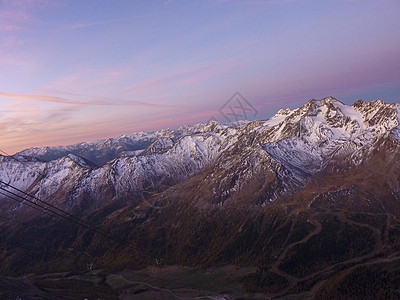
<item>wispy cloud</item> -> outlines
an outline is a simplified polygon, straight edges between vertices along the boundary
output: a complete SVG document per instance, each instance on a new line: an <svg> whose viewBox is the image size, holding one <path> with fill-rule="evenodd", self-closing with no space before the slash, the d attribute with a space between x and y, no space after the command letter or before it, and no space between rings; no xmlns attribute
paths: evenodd
<svg viewBox="0 0 400 300"><path fill-rule="evenodd" d="M33 19L32 15L31 15L25 11L21 10L0 10L0 32L14 32L22 28L22 25L29 21L32 21Z"/></svg>
<svg viewBox="0 0 400 300"><path fill-rule="evenodd" d="M41 23L37 13L44 5L41 0L33 1L20 1L0 1L0 66L6 66L17 67L17 70L21 70L25 71L30 70L35 63L34 56L32 49L25 51L27 46L33 39L33 31L36 26Z"/></svg>
<svg viewBox="0 0 400 300"><path fill-rule="evenodd" d="M33 94L26 94L10 93L0 92L0 98L4 98L9 100L14 99L28 101L39 101L55 103L85 106L137 106L160 107L171 107L174 105L169 105L153 103L145 102L130 100L122 100L113 98L101 97L86 96L81 94L66 93L71 95L90 98L92 100L84 101L76 100L62 97L54 96L43 95Z"/></svg>
<svg viewBox="0 0 400 300"><path fill-rule="evenodd" d="M65 98L50 96L42 95L28 94L24 94L10 93L0 92L0 97L2 98L11 99L32 100L37 101L41 101L57 103L70 104L81 105L88 104L83 102L69 99Z"/></svg>
<svg viewBox="0 0 400 300"><path fill-rule="evenodd" d="M14 33L17 31L25 30L23 31L29 30L30 26L34 24L39 24L43 23L38 16L38 12L46 9L50 7L54 7L58 5L57 1L39 0L15 0L13 1L0 1L1 8L0 11L0 32L7 32Z"/></svg>
<svg viewBox="0 0 400 300"><path fill-rule="evenodd" d="M65 31L72 30L77 30L85 28L93 27L98 26L125 21L133 19L140 18L154 17L159 16L164 14L166 13L160 12L158 13L152 13L148 14L136 15L125 17L107 19L89 22L84 22L72 24L69 24L60 29L63 30L67 30Z"/></svg>

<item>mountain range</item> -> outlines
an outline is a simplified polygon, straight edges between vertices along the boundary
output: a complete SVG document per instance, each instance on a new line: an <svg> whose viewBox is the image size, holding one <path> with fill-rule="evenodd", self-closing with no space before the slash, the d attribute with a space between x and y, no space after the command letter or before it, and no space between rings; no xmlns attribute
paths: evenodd
<svg viewBox="0 0 400 300"><path fill-rule="evenodd" d="M0 156L0 176L2 191L0 198L1 273L16 281L21 290L21 277L29 273L43 274L87 272L88 262L102 271L103 281L97 284L117 297L127 293L148 298L155 288L148 280L139 287L112 285L111 277L124 270L143 270L152 266L164 270L173 266L206 270L235 266L235 271L229 271L241 288L239 292L231 288L212 289L214 299L249 298L265 297L279 299L400 299L400 167L400 103L388 104L378 100L369 103L359 100L348 106L331 96L320 100L313 99L297 109L281 109L270 119L222 124L214 121L173 130L169 129L67 146L26 149L12 156ZM35 209L23 199L18 202L6 191L14 191L11 187L17 188L19 196L48 203L84 221L85 227L40 209ZM50 279L46 277L46 284L35 278L26 289L31 298L33 288L40 297L51 299ZM159 299L167 299L158 286ZM179 297L175 286L170 294ZM7 281L14 294L14 284Z"/></svg>

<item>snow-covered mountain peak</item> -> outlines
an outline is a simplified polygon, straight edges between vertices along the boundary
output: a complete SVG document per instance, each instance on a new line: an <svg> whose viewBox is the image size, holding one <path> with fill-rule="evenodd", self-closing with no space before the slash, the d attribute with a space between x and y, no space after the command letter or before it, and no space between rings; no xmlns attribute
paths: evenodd
<svg viewBox="0 0 400 300"><path fill-rule="evenodd" d="M274 159L278 161L294 174L300 174L298 180L304 179L304 174L314 174L330 165L346 167L357 165L367 158L380 141L390 135L400 141L398 104L387 104L379 100L369 103L359 100L352 105L347 105L332 97L328 97L318 100L312 99L298 109L280 111L261 126L255 129L259 137L259 142L262 146Z"/></svg>
<svg viewBox="0 0 400 300"><path fill-rule="evenodd" d="M293 135L305 134L310 136L315 135L322 131L326 132L336 133L327 137L331 138L334 136L345 136L349 138L353 135L374 127L374 131L382 133L388 131L398 126L397 107L393 104L387 104L380 100L373 101L369 103L359 100L352 105L347 105L332 97L328 97L320 100L312 99L302 106L293 110L287 109L281 110L276 114L265 122L264 126L273 128L270 133L271 141L275 141L289 137Z"/></svg>
<svg viewBox="0 0 400 300"><path fill-rule="evenodd" d="M277 111L279 112L263 124L269 128L272 127L268 134L269 138L267 140L273 142L293 136L310 135L317 135L316 139L322 134L325 136L328 132L332 132L332 128L343 128L352 131L353 129L351 123L351 118L345 115L350 112L344 104L332 97L328 97L320 100L312 99L302 106L293 110L288 109ZM331 138L332 134L326 137Z"/></svg>
<svg viewBox="0 0 400 300"><path fill-rule="evenodd" d="M369 126L381 127L387 130L389 130L399 125L397 114L397 108L396 104L387 104L380 100L376 100L369 103L362 103L358 101L352 105L357 108L356 109L362 113L365 123Z"/></svg>
<svg viewBox="0 0 400 300"><path fill-rule="evenodd" d="M143 155L154 153L157 153L162 152L172 147L174 143L172 138L168 137L161 137L156 140L148 147L143 151L138 154Z"/></svg>
<svg viewBox="0 0 400 300"><path fill-rule="evenodd" d="M69 154L60 160L65 160L70 161L80 166L81 167L86 168L90 168L95 166L93 163L86 159L80 156L71 153Z"/></svg>
<svg viewBox="0 0 400 300"><path fill-rule="evenodd" d="M88 164L102 165L108 161L121 156L125 156L139 153L147 148L155 141L160 138L173 138L175 134L173 130L167 129L162 129L164 130L149 132L139 132L128 136L126 135L121 136L117 139L111 138L89 142L84 142L72 145L64 146L33 148L24 150L16 154L19 156L26 156L35 157L38 159L49 162L50 161L59 159L68 155L73 154L85 159Z"/></svg>
<svg viewBox="0 0 400 300"><path fill-rule="evenodd" d="M285 116L289 115L292 111L290 108L286 108L284 109L280 109L275 116L279 115L280 116Z"/></svg>

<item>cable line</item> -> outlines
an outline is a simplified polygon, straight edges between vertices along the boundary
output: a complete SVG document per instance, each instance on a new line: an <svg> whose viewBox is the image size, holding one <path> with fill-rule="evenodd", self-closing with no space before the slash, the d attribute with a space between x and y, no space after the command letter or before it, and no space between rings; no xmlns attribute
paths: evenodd
<svg viewBox="0 0 400 300"><path fill-rule="evenodd" d="M45 212L49 212L60 217L68 220L77 224L102 236L105 238L124 245L136 248L136 244L131 242L123 241L117 238L110 233L103 229L93 226L89 223L63 210L58 208L51 204L25 192L15 187L0 180L0 184L4 184L9 187L14 189L19 192L23 193L23 194L41 202L42 203L48 205L49 207L43 205L28 199L14 192L7 189L0 185L0 190L5 192L9 194L1 192L0 193L6 196L12 200L16 201L20 203L26 204L25 201L26 201L34 206L29 206L43 212L41 209L45 210Z"/></svg>
<svg viewBox="0 0 400 300"><path fill-rule="evenodd" d="M2 183L3 184L19 192L28 197L30 197L37 201L46 205L50 207L56 211L62 214L64 214L70 218L74 219L77 222L87 225L87 222L55 206L45 201L44 201L37 197L28 193L24 192L24 191L13 186L8 183L4 182L5 181L0 180L0 187Z"/></svg>

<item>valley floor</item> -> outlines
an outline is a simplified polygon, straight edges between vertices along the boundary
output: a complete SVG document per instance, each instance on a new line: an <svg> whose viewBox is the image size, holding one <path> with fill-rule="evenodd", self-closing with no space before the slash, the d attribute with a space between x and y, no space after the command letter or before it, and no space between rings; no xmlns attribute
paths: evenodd
<svg viewBox="0 0 400 300"><path fill-rule="evenodd" d="M80 274L58 273L40 275L36 276L32 275L17 278L7 277L0 277L0 299L93 299L197 299L268 299L261 294L250 294L245 292L240 282L242 277L256 272L256 268L252 267L246 268L235 266L229 266L206 269L199 269L177 266L163 266L159 267L149 267L140 271L126 270L118 273L108 274L101 270L95 270Z"/></svg>

